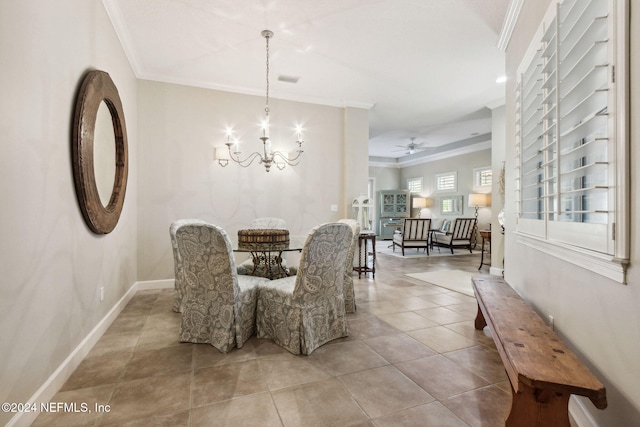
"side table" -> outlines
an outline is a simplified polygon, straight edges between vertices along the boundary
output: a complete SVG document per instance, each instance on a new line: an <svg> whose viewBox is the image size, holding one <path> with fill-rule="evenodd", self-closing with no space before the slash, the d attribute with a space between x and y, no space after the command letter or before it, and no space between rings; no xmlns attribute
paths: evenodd
<svg viewBox="0 0 640 427"><path fill-rule="evenodd" d="M358 267L353 267L354 271L358 271L358 278L361 278L361 274L372 273L372 277L375 278L375 271L376 251L375 247L376 241L376 235L372 233L361 233L358 237L358 253L359 251ZM371 265L369 265L369 254L372 253ZM368 251L369 242L371 242L371 252Z"/></svg>
<svg viewBox="0 0 640 427"><path fill-rule="evenodd" d="M479 270L481 269L483 265L485 265L484 261L485 247L485 242L488 242L489 248L488 253L490 257L491 251L491 231L490 229L488 230L479 230L479 233L482 238L481 257L481 263L478 269ZM491 264L486 264L489 265Z"/></svg>

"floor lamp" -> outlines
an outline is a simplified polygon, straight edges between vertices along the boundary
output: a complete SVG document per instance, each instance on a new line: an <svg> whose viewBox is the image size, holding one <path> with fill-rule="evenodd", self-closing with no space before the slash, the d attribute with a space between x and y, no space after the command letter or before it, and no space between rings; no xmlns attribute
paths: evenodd
<svg viewBox="0 0 640 427"><path fill-rule="evenodd" d="M412 201L412 207L415 208L419 209L418 214L418 218L422 217L421 216L421 213L423 208L427 208L429 205L428 200L427 198L419 197L414 197Z"/></svg>
<svg viewBox="0 0 640 427"><path fill-rule="evenodd" d="M478 215L478 211L480 207L485 207L490 206L490 194L486 193L471 193L468 197L468 207L475 207L475 213L476 223L473 232L474 248L477 241L477 231L478 226L477 222Z"/></svg>
<svg viewBox="0 0 640 427"><path fill-rule="evenodd" d="M485 207L490 206L490 195L486 193L470 193L468 199L468 207L475 207L475 215L476 221L478 216L478 209L481 207Z"/></svg>

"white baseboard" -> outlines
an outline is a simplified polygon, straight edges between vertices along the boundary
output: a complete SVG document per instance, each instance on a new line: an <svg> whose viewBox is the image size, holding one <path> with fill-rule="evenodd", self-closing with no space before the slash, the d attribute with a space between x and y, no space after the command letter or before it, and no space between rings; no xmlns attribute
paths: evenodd
<svg viewBox="0 0 640 427"><path fill-rule="evenodd" d="M490 267L490 274L493 275L499 276L503 276L503 274L504 270L500 268L494 267Z"/></svg>
<svg viewBox="0 0 640 427"><path fill-rule="evenodd" d="M28 401L29 405L35 404L39 406L40 402L49 402L76 369L86 356L127 304L139 290L161 289L174 287L174 279L164 280L138 282L134 283L113 307L83 340L78 345ZM7 427L19 427L31 425L39 414L38 412L23 412L17 414L7 422Z"/></svg>
<svg viewBox="0 0 640 427"><path fill-rule="evenodd" d="M585 404L586 398L576 396L572 395L569 401L569 410L570 420L574 422L576 426L581 427L599 427L599 425L588 410Z"/></svg>
<svg viewBox="0 0 640 427"><path fill-rule="evenodd" d="M137 290L142 290L163 289L174 288L175 284L175 279L167 279L165 280L158 280L150 281L136 282Z"/></svg>

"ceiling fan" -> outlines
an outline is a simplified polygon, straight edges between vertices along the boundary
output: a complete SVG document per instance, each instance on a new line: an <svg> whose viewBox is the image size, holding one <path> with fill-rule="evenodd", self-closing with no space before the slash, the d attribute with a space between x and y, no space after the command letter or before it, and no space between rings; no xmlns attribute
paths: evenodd
<svg viewBox="0 0 640 427"><path fill-rule="evenodd" d="M419 151L428 149L430 147L424 147L422 146L426 143L424 142L416 143L415 141L416 137L410 137L411 141L409 144L403 145L397 145L397 147L402 147L402 150L393 150L396 151L402 151L407 150L405 154L413 154Z"/></svg>

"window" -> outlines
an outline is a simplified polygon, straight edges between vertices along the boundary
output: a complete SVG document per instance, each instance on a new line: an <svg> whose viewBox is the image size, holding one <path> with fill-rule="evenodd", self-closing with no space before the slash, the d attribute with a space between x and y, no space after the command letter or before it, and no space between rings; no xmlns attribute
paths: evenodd
<svg viewBox="0 0 640 427"><path fill-rule="evenodd" d="M457 192L457 172L447 172L449 173L437 174L435 176L435 183L436 191L441 192Z"/></svg>
<svg viewBox="0 0 640 427"><path fill-rule="evenodd" d="M417 177L415 178L408 178L407 181L407 187L411 193L421 193L423 188L423 178L421 177Z"/></svg>
<svg viewBox="0 0 640 427"><path fill-rule="evenodd" d="M516 128L518 179L516 185L518 196L518 234L538 239L532 246L543 245L546 252L554 252L546 245L551 244L563 249L556 252L570 261L623 282L628 256L628 220L625 207L628 203L626 161L628 148L625 131L626 113L624 98L626 83L624 38L615 34L625 34L623 20L615 18L615 12L624 15L626 2L622 0L560 0L553 3L520 69L516 100L517 105ZM618 265L601 269L593 266L595 259L609 261L617 258ZM530 244L536 240L522 240Z"/></svg>
<svg viewBox="0 0 640 427"><path fill-rule="evenodd" d="M492 180L492 170L490 166L474 169L474 190L478 192L483 192L491 190Z"/></svg>

